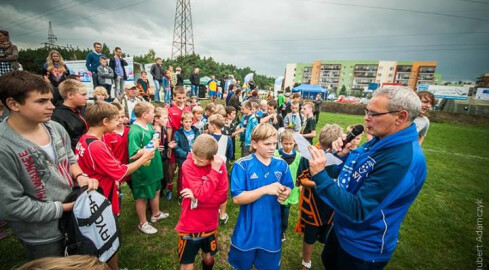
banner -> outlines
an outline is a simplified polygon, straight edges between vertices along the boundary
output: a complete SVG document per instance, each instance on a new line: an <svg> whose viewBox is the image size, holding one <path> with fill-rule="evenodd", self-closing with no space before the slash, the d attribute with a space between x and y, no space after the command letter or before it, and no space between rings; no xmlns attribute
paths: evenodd
<svg viewBox="0 0 489 270"><path fill-rule="evenodd" d="M253 80L253 76L254 74L252 73L250 73L246 75L244 79L244 82L248 82Z"/></svg>
<svg viewBox="0 0 489 270"><path fill-rule="evenodd" d="M276 79L274 83L274 97L277 97L278 95L278 91L281 90L282 85L284 78L285 77L281 76L277 78Z"/></svg>
<svg viewBox="0 0 489 270"><path fill-rule="evenodd" d="M78 76L80 80L87 88L89 98L93 97L93 91L92 72L88 71L85 64L87 62L84 60L76 60L72 61L64 61L67 66L70 74ZM134 68L134 64L133 57L128 57L123 59L129 64L125 67L127 78L126 82L133 82L135 77Z"/></svg>

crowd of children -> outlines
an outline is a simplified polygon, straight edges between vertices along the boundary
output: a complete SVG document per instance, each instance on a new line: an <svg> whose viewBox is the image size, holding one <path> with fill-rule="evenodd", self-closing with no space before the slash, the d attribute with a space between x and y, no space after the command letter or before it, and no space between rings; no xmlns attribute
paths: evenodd
<svg viewBox="0 0 489 270"><path fill-rule="evenodd" d="M202 108L195 98L188 98L185 89L179 85L173 89L171 100L166 88L162 95L167 105L156 107L146 101L136 102L132 110L136 120L130 126L127 111L120 103L105 103L109 93L101 86L94 91L97 101L86 108L87 92L82 83L72 80L66 80L59 87L64 103L54 110L53 120L62 125L71 139L68 144L73 151L82 174L76 175L75 180L82 178L97 179L104 196L112 203L112 210L117 215L121 214L120 200L122 196L120 186L124 181L130 186L138 219L137 229L146 234L154 234L158 231L152 224L168 217L170 213L160 210L160 197L170 201L175 194L181 206L180 218L175 228L178 234L178 256L182 269L192 269L197 253L202 250L202 269L212 269L217 248L217 229L228 222L229 216L225 209L229 190L234 204L241 205L231 241L229 263L237 269L280 269L282 242L286 240L290 207L300 204L300 216L296 230L304 234L303 257L302 266L307 269L311 268L312 245L317 241L323 243L331 223L333 212L316 194L308 170L308 162L297 149L294 135L301 134L311 145L316 135L315 105L311 102L301 103L300 96L286 97L279 106L277 100L261 101L246 100L242 102L240 120L235 107L211 103ZM320 132L316 147L331 152L331 143L343 134L342 128L336 125L326 125ZM7 93L1 93L2 102L7 102L8 108L14 106ZM178 168L177 191L172 193L174 173ZM117 266L117 256L109 264L114 270ZM241 158L236 160L236 148L241 147ZM145 86L138 85L143 96L148 91ZM36 119L42 127L48 119ZM356 147L361 139L361 135L354 141ZM100 75L106 66L102 60ZM13 119L19 118L13 110ZM290 109L284 118L282 113ZM25 89L35 93L39 90ZM50 96L47 89L43 95ZM149 222L147 215L148 208L150 212ZM232 166L230 175L227 169ZM73 157L70 162L76 163Z"/></svg>

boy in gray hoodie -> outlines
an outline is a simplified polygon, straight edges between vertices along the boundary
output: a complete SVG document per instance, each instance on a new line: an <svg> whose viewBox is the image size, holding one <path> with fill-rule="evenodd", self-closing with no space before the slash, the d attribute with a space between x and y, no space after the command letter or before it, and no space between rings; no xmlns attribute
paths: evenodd
<svg viewBox="0 0 489 270"><path fill-rule="evenodd" d="M0 219L10 222L12 229L25 248L27 260L51 256L64 256L64 237L58 226L58 221L62 215L63 211L71 211L74 203L62 203L72 190L76 181L80 187L87 185L89 189L96 189L99 181L87 177L78 166L70 146L70 138L62 126L56 122L50 121L54 108L51 102L52 96L52 87L40 77L31 74L25 71L13 71L0 77L0 101L10 110L10 115L0 123L0 206Z"/></svg>

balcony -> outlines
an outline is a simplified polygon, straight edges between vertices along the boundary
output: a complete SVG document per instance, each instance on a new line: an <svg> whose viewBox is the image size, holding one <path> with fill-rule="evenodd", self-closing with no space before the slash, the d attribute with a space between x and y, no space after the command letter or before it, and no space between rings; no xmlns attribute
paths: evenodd
<svg viewBox="0 0 489 270"><path fill-rule="evenodd" d="M340 73L338 72L325 72L324 70L321 74L322 77L339 77L340 75Z"/></svg>
<svg viewBox="0 0 489 270"><path fill-rule="evenodd" d="M354 77L369 78L375 78L376 76L376 72L358 72L356 71L354 75Z"/></svg>
<svg viewBox="0 0 489 270"><path fill-rule="evenodd" d="M378 70L378 66L376 65L356 65L355 67L355 71L376 71Z"/></svg>
<svg viewBox="0 0 489 270"><path fill-rule="evenodd" d="M421 74L434 74L436 69L436 67L420 67L419 72Z"/></svg>
<svg viewBox="0 0 489 270"><path fill-rule="evenodd" d="M410 73L412 70L412 66L398 66L397 68L397 72L399 73L401 72L406 73L406 72Z"/></svg>
<svg viewBox="0 0 489 270"><path fill-rule="evenodd" d="M321 70L341 70L341 65L321 65Z"/></svg>
<svg viewBox="0 0 489 270"><path fill-rule="evenodd" d="M396 80L409 80L410 76L408 75L403 74L399 74L396 76Z"/></svg>

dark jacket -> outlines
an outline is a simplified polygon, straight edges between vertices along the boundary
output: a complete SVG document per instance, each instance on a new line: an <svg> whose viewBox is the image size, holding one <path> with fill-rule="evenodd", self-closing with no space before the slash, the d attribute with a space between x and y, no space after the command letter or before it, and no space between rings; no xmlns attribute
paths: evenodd
<svg viewBox="0 0 489 270"><path fill-rule="evenodd" d="M155 64L152 65L150 69L150 73L152 76L154 80L156 80L161 81L164 75L164 70L163 65L159 65L155 63Z"/></svg>
<svg viewBox="0 0 489 270"><path fill-rule="evenodd" d="M186 159L189 152L191 151L189 143L186 136L185 136L183 127L182 127L176 131L174 135L174 139L177 145L174 150L178 165L181 166ZM191 127L195 134L194 141L200 133L199 133L198 129L192 126L193 127Z"/></svg>
<svg viewBox="0 0 489 270"><path fill-rule="evenodd" d="M115 57L112 57L110 58L109 67L111 67L114 72L114 79L118 78L117 77L116 68L116 64ZM123 73L123 79L126 80L127 80L127 74L125 68L128 64L123 58L120 58L121 62L121 65Z"/></svg>
<svg viewBox="0 0 489 270"><path fill-rule="evenodd" d="M63 104L61 104L56 107L52 116L52 120L57 122L61 124L65 129L69 135L71 139L71 147L74 151L77 143L80 137L88 131L88 125L84 119L85 115L85 107L81 108L71 108Z"/></svg>
<svg viewBox="0 0 489 270"><path fill-rule="evenodd" d="M240 110L240 105L239 96L235 94L233 94L229 101L228 107L229 106L231 106L236 108L237 112L241 111Z"/></svg>
<svg viewBox="0 0 489 270"><path fill-rule="evenodd" d="M190 76L189 80L190 80L191 85L194 85L199 86L200 84L200 75L198 74L192 73Z"/></svg>
<svg viewBox="0 0 489 270"><path fill-rule="evenodd" d="M183 86L184 80L182 74L180 73L181 74L177 74L177 81L176 85L179 86Z"/></svg>

